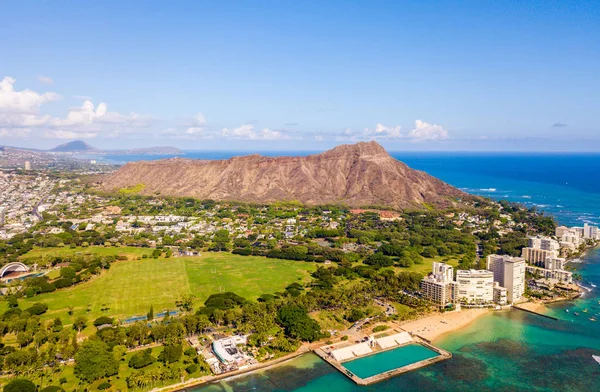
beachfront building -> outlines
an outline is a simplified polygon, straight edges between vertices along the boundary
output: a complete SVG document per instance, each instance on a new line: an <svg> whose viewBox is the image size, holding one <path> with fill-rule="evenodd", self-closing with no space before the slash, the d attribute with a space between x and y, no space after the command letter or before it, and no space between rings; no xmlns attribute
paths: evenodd
<svg viewBox="0 0 600 392"><path fill-rule="evenodd" d="M489 255L487 258L487 269L493 273L494 281L498 282L500 286L506 288L507 294L507 300L509 304L519 300L523 297L525 290L525 279L526 265L525 260L521 257L514 257L502 255Z"/></svg>
<svg viewBox="0 0 600 392"><path fill-rule="evenodd" d="M554 258L558 257L558 252L553 250L546 250L538 248L526 247L522 248L522 253L521 257L529 263L539 266L544 266L546 258Z"/></svg>
<svg viewBox="0 0 600 392"><path fill-rule="evenodd" d="M501 286L498 282L494 282L493 293L494 303L495 303L502 306L507 304L508 303L507 294L507 290L506 288Z"/></svg>
<svg viewBox="0 0 600 392"><path fill-rule="evenodd" d="M583 238L588 239L596 240L600 239L600 231L598 227L596 226L592 226L586 223L585 222L583 229Z"/></svg>
<svg viewBox="0 0 600 392"><path fill-rule="evenodd" d="M538 278L542 278L556 281L562 283L572 284L573 282L572 272L564 270L552 270L538 267L534 266L527 266L526 268L527 272L531 273L534 277Z"/></svg>
<svg viewBox="0 0 600 392"><path fill-rule="evenodd" d="M239 349L238 346L245 346L247 343L247 339L248 335L233 335L235 336L227 337L222 339L216 340L212 343L212 350L214 354L222 364L222 368L226 371L228 371L246 368L256 361Z"/></svg>
<svg viewBox="0 0 600 392"><path fill-rule="evenodd" d="M421 282L421 291L424 297L440 306L444 307L453 301L455 296L456 284L454 281L453 267L444 263L434 262L431 273L423 278Z"/></svg>
<svg viewBox="0 0 600 392"><path fill-rule="evenodd" d="M554 270L564 270L567 263L567 261L565 258L557 257L555 258L548 258L545 260L544 267L545 269Z"/></svg>
<svg viewBox="0 0 600 392"><path fill-rule="evenodd" d="M528 246L532 248L558 252L560 249L560 244L555 240L549 237L541 237L530 237Z"/></svg>
<svg viewBox="0 0 600 392"><path fill-rule="evenodd" d="M456 277L457 289L456 300L462 303L469 304L477 304L479 305L492 303L494 299L494 294L493 290L494 284L494 276L493 272L484 270L458 270Z"/></svg>

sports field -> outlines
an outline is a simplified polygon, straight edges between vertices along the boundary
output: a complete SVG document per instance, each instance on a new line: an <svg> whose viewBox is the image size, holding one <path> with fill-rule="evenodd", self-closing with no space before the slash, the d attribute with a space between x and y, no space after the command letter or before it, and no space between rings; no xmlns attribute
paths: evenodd
<svg viewBox="0 0 600 392"><path fill-rule="evenodd" d="M155 314L167 309L175 310L175 303L182 294L192 294L196 296L195 308L199 307L210 294L230 291L249 299L255 299L262 294L281 291L292 282L309 282L311 273L317 266L313 263L274 259L252 256L240 256L227 253L203 253L200 257L152 258L137 260L137 256L145 253L150 254L152 250L136 248L113 248L91 247L91 248L35 250L27 254L24 258L50 253L68 253L85 252L107 254L124 254L130 256L130 260L114 262L108 271L104 271L102 275L80 285L27 299L19 299L20 307L24 309L37 302L47 303L49 311L41 317L45 319L60 317L64 324L70 324L77 315L85 315L91 320L103 315L124 319L136 315L145 315L153 304ZM6 304L3 300L0 304L0 311L6 310ZM73 306L73 316L68 315L69 306ZM109 308L104 313L100 310L105 307ZM91 311L86 312L89 304Z"/></svg>

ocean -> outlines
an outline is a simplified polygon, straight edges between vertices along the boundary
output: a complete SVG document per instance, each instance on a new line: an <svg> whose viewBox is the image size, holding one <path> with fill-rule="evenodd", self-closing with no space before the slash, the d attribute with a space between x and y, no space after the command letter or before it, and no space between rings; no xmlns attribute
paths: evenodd
<svg viewBox="0 0 600 392"><path fill-rule="evenodd" d="M196 392L231 391L300 391L304 392L365 391L461 391L469 390L486 391L600 391L600 365L593 360L592 355L600 355L600 323L588 320L593 315L600 316L600 248L587 253L575 266L583 278L583 284L587 289L583 297L574 301L551 305L549 313L560 319L556 321L519 311L494 312L480 318L463 330L448 335L435 343L454 354L449 360L366 387L359 387L314 355L308 354L288 362L284 365L191 390ZM559 223L567 225L600 224L600 154L457 153L396 152L391 154L416 169L422 170L468 192L494 198L519 202L555 216ZM189 158L220 159L242 154L233 152L190 152L184 156ZM305 155L306 153L271 153L264 155ZM140 157L124 156L131 160Z"/></svg>

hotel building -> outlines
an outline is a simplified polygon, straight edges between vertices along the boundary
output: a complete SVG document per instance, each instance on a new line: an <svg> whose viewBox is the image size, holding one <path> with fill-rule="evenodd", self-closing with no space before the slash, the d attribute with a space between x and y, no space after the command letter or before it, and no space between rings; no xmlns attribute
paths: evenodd
<svg viewBox="0 0 600 392"><path fill-rule="evenodd" d="M457 270L456 282L458 286L456 298L459 301L471 304L487 304L493 302L494 298L494 276L492 272L484 270Z"/></svg>
<svg viewBox="0 0 600 392"><path fill-rule="evenodd" d="M487 269L493 273L494 281L498 282L500 286L506 288L507 294L507 301L510 303L520 300L523 296L525 291L525 280L526 264L524 259L519 257L514 257L499 255L489 255L487 258Z"/></svg>
<svg viewBox="0 0 600 392"><path fill-rule="evenodd" d="M456 284L453 279L453 267L447 264L435 262L433 264L432 272L421 281L421 290L424 297L438 305L443 307L452 302L455 297Z"/></svg>
<svg viewBox="0 0 600 392"><path fill-rule="evenodd" d="M526 247L522 249L522 255L521 257L529 263L539 266L543 266L547 258L554 258L558 257L558 252L553 250L546 250L538 248Z"/></svg>

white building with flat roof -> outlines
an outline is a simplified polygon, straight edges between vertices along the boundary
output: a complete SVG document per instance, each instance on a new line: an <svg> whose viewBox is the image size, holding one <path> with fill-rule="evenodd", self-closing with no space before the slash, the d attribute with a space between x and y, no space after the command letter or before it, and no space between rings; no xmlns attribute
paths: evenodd
<svg viewBox="0 0 600 392"><path fill-rule="evenodd" d="M591 239L595 240L600 239L600 232L597 226L593 226L586 223L585 222L583 229L583 238L587 239Z"/></svg>
<svg viewBox="0 0 600 392"><path fill-rule="evenodd" d="M494 275L491 271L483 270L458 270L456 275L457 291L457 300L464 303L473 304L485 304L492 303L494 299L494 294L493 290L494 284Z"/></svg>
<svg viewBox="0 0 600 392"><path fill-rule="evenodd" d="M494 299L494 303L498 304L499 305L505 305L508 303L507 294L507 290L505 287L501 287L498 282L494 282L493 293Z"/></svg>
<svg viewBox="0 0 600 392"><path fill-rule="evenodd" d="M559 256L557 251L543 249L530 247L524 247L522 250L522 258L528 262L539 266L543 266L547 258L554 258Z"/></svg>
<svg viewBox="0 0 600 392"><path fill-rule="evenodd" d="M525 259L521 257L514 257L503 255L489 255L487 258L487 269L493 273L494 277L494 281L498 282L500 286L506 288L507 292L507 301L510 303L520 300L523 296L525 291L525 278L526 266Z"/></svg>
<svg viewBox="0 0 600 392"><path fill-rule="evenodd" d="M421 280L421 291L424 297L442 307L454 301L454 293L456 285L453 279L454 279L453 267L444 263L434 262L432 268L432 272Z"/></svg>

